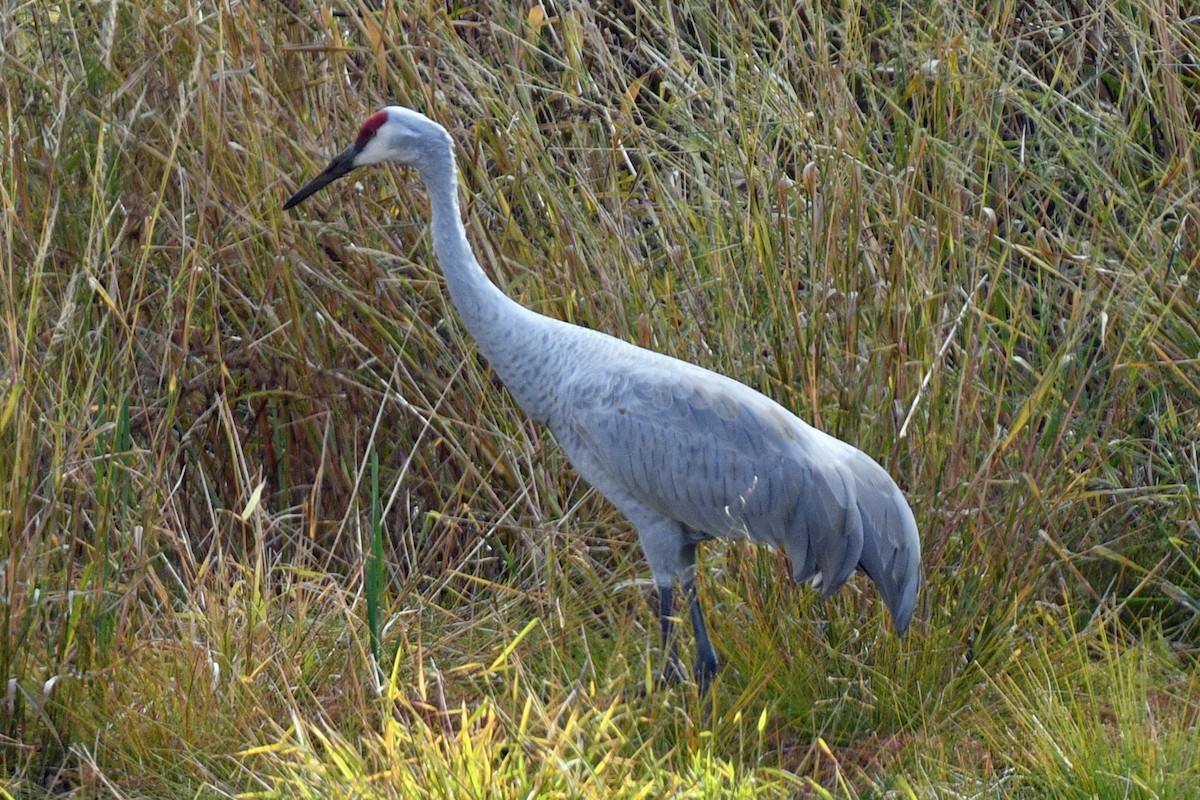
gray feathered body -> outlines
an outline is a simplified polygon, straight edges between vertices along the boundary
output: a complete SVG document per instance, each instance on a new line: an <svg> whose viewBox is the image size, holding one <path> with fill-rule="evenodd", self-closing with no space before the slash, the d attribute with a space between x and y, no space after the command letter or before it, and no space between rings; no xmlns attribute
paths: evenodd
<svg viewBox="0 0 1200 800"><path fill-rule="evenodd" d="M482 272L468 244L458 208L452 145L443 130L417 163L431 196L433 243L454 303L485 357L527 414L548 426L581 476L610 500L634 524L658 586L667 588L676 580L691 582L696 541L711 538L743 537L784 550L792 560L795 580L814 579L826 595L840 587L858 567L876 583L900 634L909 626L918 591L920 543L912 512L893 479L862 451L811 427L772 400L742 384L702 368L526 309L500 292Z"/></svg>
<svg viewBox="0 0 1200 800"><path fill-rule="evenodd" d="M683 361L640 348L598 332L544 318L530 322L530 329L545 332L525 339L541 342L537 359L502 366L498 371L507 386L544 386L542 397L527 397L520 389L513 394L534 417L547 424L582 477L636 524L657 584L691 578L685 545L702 539L739 537L785 550L792 562L795 581L813 580L828 596L860 568L876 583L901 633L908 627L917 595L920 546L913 514L893 479L867 454L808 425L775 402L744 384Z"/></svg>

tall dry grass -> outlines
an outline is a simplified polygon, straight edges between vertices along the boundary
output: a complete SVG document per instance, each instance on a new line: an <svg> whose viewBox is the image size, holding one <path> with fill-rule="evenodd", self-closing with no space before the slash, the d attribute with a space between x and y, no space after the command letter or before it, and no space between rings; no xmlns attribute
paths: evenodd
<svg viewBox="0 0 1200 800"><path fill-rule="evenodd" d="M1198 92L1200 20L1173 3L978 3L970 7L851 2L829 7L781 3L415 4L152 1L144 3L2 3L0 287L0 773L7 796L816 796L1161 797L1194 795L1200 583ZM702 589L725 665L708 728L687 688L639 695L657 661L640 555L629 527L572 473L551 439L521 417L461 332L428 249L425 200L412 174L377 169L285 215L280 202L385 102L419 107L448 126L458 143L468 231L487 270L523 304L731 374L882 460L909 494L923 533L926 584L913 633L897 642L872 591L846 590L825 605L791 584L780 556L729 543L705 551Z"/></svg>

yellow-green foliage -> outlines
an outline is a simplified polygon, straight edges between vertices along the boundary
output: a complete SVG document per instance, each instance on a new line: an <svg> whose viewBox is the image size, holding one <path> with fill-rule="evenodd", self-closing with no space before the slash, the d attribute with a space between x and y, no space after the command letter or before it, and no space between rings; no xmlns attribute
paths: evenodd
<svg viewBox="0 0 1200 800"><path fill-rule="evenodd" d="M698 2L476 3L148 0L144 2L0 2L0 797L1114 797L1199 796L1200 481L1200 20L1179 3ZM523 304L714 368L748 383L881 460L910 496L923 534L926 584L911 635L899 642L865 581L824 603L790 582L784 557L734 542L706 548L700 584L724 666L708 721L690 688L655 689L659 655L643 563L628 524L574 476L550 438L522 418L462 333L431 256L420 182L401 169L362 171L285 215L281 203L386 102L415 106L447 125L459 146L467 230L488 272Z"/></svg>

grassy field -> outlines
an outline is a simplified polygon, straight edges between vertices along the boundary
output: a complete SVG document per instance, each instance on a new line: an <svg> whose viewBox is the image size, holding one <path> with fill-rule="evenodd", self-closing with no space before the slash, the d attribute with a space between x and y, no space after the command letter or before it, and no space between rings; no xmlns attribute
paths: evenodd
<svg viewBox="0 0 1200 800"><path fill-rule="evenodd" d="M0 798L495 798L560 797L1173 798L1200 796L1200 18L1170 0L819 4L618 0L589 4L147 0L141 3L0 1L0 680ZM449 127L458 145L468 232L486 269L507 292L535 309L673 354L740 379L880 460L909 496L923 535L925 585L909 637L898 641L875 590L862 578L827 602L791 582L784 557L735 542L705 548L700 588L724 665L707 723L693 686L645 692L660 662L648 575L631 528L570 470L550 436L523 418L463 334L429 251L426 198L414 174L393 168L358 173L288 214L279 207L379 106L395 102L421 109Z"/></svg>

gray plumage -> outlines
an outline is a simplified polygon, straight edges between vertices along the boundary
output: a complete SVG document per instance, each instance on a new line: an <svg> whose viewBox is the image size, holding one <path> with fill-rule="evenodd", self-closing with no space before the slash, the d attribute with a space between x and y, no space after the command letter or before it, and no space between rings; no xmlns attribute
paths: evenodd
<svg viewBox="0 0 1200 800"><path fill-rule="evenodd" d="M784 550L792 561L795 581L811 580L828 597L859 568L875 582L901 636L908 629L918 593L920 546L914 515L894 481L873 459L857 449L812 427L757 391L708 370L526 309L502 293L483 273L467 240L458 204L453 142L443 127L415 111L392 106L374 114L365 122L355 143L285 204L287 210L356 167L392 161L418 169L430 195L433 246L456 308L487 360L525 412L550 428L576 470L634 524L660 594L660 623L671 677L679 673L672 631L672 593L676 580L684 587L697 640L696 678L704 690L718 667L694 589L695 545L705 539L743 537Z"/></svg>

